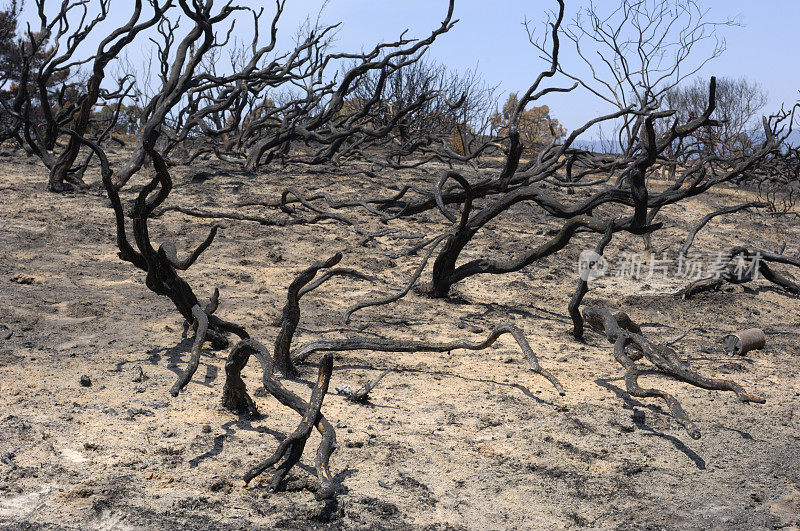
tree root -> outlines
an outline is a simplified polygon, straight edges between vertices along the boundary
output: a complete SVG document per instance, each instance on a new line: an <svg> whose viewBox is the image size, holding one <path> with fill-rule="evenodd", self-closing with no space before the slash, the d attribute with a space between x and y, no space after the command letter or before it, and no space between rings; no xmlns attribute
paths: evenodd
<svg viewBox="0 0 800 531"><path fill-rule="evenodd" d="M653 397L662 398L670 409L672 415L686 430L692 439L699 439L701 435L699 428L688 417L675 397L659 389L643 388L637 383L641 372L635 367L635 362L644 357L656 366L663 373L685 382L704 389L734 392L741 402L765 403L765 399L747 392L737 383L731 380L707 378L691 370L687 364L680 359L675 351L670 346L653 344L641 334L641 329L623 311L614 316L606 310L595 307L585 307L583 317L588 325L605 334L610 343L614 344L614 357L625 369L625 382L628 393L635 397ZM634 352L630 354L626 347L631 347Z"/></svg>

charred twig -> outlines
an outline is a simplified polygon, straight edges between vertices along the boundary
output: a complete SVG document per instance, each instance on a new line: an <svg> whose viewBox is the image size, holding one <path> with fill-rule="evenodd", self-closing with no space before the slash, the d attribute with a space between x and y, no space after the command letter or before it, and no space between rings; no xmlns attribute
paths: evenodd
<svg viewBox="0 0 800 531"><path fill-rule="evenodd" d="M291 219L279 218L270 218L236 212L221 212L196 209L190 209L178 206L168 206L154 212L151 217L159 217L167 212L174 211L190 216L209 219L227 219L239 221L246 221L255 222L265 226L286 226L300 223L300 221Z"/></svg>
<svg viewBox="0 0 800 531"><path fill-rule="evenodd" d="M668 346L671 346L677 343L681 340L688 335L689 331L687 330L665 341L664 344Z"/></svg>

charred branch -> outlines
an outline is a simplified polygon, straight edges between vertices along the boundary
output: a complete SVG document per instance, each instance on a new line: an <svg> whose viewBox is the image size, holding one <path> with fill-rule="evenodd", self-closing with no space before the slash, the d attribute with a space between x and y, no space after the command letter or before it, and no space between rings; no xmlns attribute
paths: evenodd
<svg viewBox="0 0 800 531"><path fill-rule="evenodd" d="M606 310L595 307L584 308L583 316L587 324L604 334L610 343L614 344L614 357L625 370L625 382L628 393L635 397L650 397L661 398L669 408L673 417L682 425L693 439L699 439L701 435L699 428L687 415L676 398L672 395L656 388L642 388L637 381L641 372L634 363L644 357L664 374L703 389L734 392L741 402L765 403L765 399L747 392L737 383L731 380L707 378L692 370L677 354L671 347L654 343L644 337L639 327L633 323L627 315L622 312L614 316Z"/></svg>

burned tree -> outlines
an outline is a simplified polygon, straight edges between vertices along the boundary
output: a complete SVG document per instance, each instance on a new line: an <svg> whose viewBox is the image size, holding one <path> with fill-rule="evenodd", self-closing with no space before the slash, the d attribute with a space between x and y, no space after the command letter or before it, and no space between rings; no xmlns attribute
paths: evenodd
<svg viewBox="0 0 800 531"><path fill-rule="evenodd" d="M228 3L216 12L211 1L189 4L180 0L179 7L192 23L191 28L172 53L160 52L161 70L167 74L160 89L146 106L146 117L133 157L123 169L115 173L101 144L83 129L70 129L68 123L58 127L57 133L89 151L99 162L102 182L114 212L118 257L144 272L146 286L155 294L169 298L194 334L188 362L169 391L176 398L191 381L200 363L206 342L217 348L227 348L230 334L239 337L228 356L222 402L229 409L256 415L259 409L248 393L241 372L252 355L261 364L263 386L272 396L303 417L296 431L281 443L273 456L250 470L244 477L248 481L280 462L269 487L277 490L288 472L300 459L312 428L316 427L322 437L315 461L320 481L317 497L326 499L336 494L328 459L336 448L334 429L321 410L333 368L333 355L324 356L308 403L281 383L277 375L295 378L299 376L293 365L293 357L299 360L313 352L330 350L329 345L313 342L305 347L303 356L293 355L292 343L300 317L300 299L334 277L369 279L365 274L346 268L335 268L343 256L337 254L302 271L289 286L286 303L279 320L280 328L272 354L240 325L219 317L220 294L217 289L204 303L180 273L192 267L212 244L218 232L216 224L211 226L205 239L188 255L179 257L175 244L166 241L156 245L151 236L151 223L165 205L173 188L169 167L163 152L170 144L164 140L166 116L174 112L181 113L192 89L209 80L199 68L206 53L222 46L227 38L219 39L216 29L238 9ZM361 349L410 352L464 349L479 350L490 346L502 335L509 334L517 341L534 371L548 379L560 394L564 392L558 380L540 366L536 355L519 329L506 324L497 328L482 342L457 341L449 343L391 340L372 342L373 338L347 338L336 350ZM412 63L429 41L384 45L377 48L405 47L376 61L373 56L354 70L359 73L376 68L396 69L410 55ZM153 174L146 179L127 209L119 189L121 175L138 176L143 165L141 152L152 164ZM165 43L173 42L176 26L162 18L156 25ZM138 30L127 26L115 34L123 42ZM452 2L448 16L439 31L445 31L451 26ZM350 85L341 85L342 98L348 93ZM285 209L287 193L280 203ZM278 16L283 6L279 3Z"/></svg>
<svg viewBox="0 0 800 531"><path fill-rule="evenodd" d="M143 114L155 123L165 122L159 130L160 140L170 148L183 143L193 146L189 161L210 154L251 171L276 159L314 165L354 157L364 157L366 152L393 145L396 139L407 136L397 148L391 147L389 158L424 152L453 133L435 134L426 126L424 142L420 130L408 138L409 124L419 120L449 113L455 128L455 114L467 121L474 121L487 107L492 92L473 73L458 77L420 63L428 47L455 24L452 0L442 24L426 38L418 40L402 36L394 42L381 43L365 53L338 53L331 50L330 36L338 26L307 25L293 50L269 59L277 43L277 26L285 3L280 0L270 28L270 42L258 47L259 27L263 11L251 11L255 30L252 45L230 52L231 74L223 74L217 66L220 50L211 50L199 67L196 84L180 91L187 103L169 119L152 106L144 108ZM146 156L140 148L114 178L119 188L137 171ZM164 43L157 49L160 58L169 55L175 28L163 21L158 27ZM398 80L417 79L423 84L413 97L399 96ZM166 71L162 71L161 84L172 83ZM305 151L301 154L291 152L299 144ZM476 142L464 136L463 140L471 147ZM461 156L451 151L446 156Z"/></svg>
<svg viewBox="0 0 800 531"><path fill-rule="evenodd" d="M155 248L149 236L148 222L153 210L166 200L172 187L168 169L163 159L157 151L151 149L147 151L153 162L155 176L138 194L130 214L135 249L128 239L126 222L121 199L112 181L113 172L101 147L71 132L72 137L91 148L101 162L103 183L110 199L116 217L117 243L120 258L146 272L146 285L155 293L169 298L179 312L194 328L194 339L188 366L178 377L170 392L175 397L189 383L198 366L204 343L209 340L219 348L227 346L227 334L233 333L241 339L231 351L226 368L227 378L224 390L223 403L232 409L257 413L256 405L247 393L240 373L252 353L262 365L264 387L277 399L303 416L300 426L279 448L274 457L250 471L245 477L248 481L279 461L286 453L286 460L278 469L271 485L272 490L277 489L281 480L301 456L311 426L317 426L323 434L323 440L317 455L317 466L322 484L316 495L323 499L335 495L328 463L336 444L333 429L320 413L321 404L327 389L332 368L332 357L327 357L321 366L320 375L312 393L311 402L307 403L280 383L273 374L273 360L267 353L266 347L252 339L243 327L219 318L215 313L219 304L219 292L215 291L207 304L203 307L189 284L178 274L178 270L188 269L211 244L218 230L213 226L208 237L187 257L180 259L176 256L174 245L165 243Z"/></svg>
<svg viewBox="0 0 800 531"><path fill-rule="evenodd" d="M107 124L97 124L92 110L99 102L120 104L132 87L127 77L121 77L111 90L103 86L108 66L140 33L156 25L172 6L172 0L162 2L151 0L152 15L146 18L142 0L136 0L129 20L122 26L113 30L102 40L93 54L87 57L79 56L80 47L90 35L99 33L110 9L110 0L99 0L95 13L90 14L89 4L84 1L62 2L54 16L49 16L45 0L35 0L40 29L35 32L28 28L16 47L18 78L13 96L3 105L12 122L9 132L26 150L40 158L50 172L49 190L62 191L70 188L69 183L86 188L82 177L93 155L91 151L79 162L81 142L75 137L67 137L67 145L59 154L55 153L59 139L67 128L80 136L101 144L110 133L119 114L114 112ZM83 67L88 69L83 80Z"/></svg>

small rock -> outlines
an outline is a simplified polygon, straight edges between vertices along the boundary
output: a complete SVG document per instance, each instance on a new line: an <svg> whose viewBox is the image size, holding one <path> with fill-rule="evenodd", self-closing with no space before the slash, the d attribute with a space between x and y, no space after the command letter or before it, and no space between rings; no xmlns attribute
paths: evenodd
<svg viewBox="0 0 800 531"><path fill-rule="evenodd" d="M87 375L82 375L80 378L80 385L83 387L90 387L92 386L92 382L89 376Z"/></svg>
<svg viewBox="0 0 800 531"><path fill-rule="evenodd" d="M339 386L335 389L338 394L347 396L353 393L352 387L351 389L350 385L344 384Z"/></svg>
<svg viewBox="0 0 800 531"><path fill-rule="evenodd" d="M127 420L133 420L137 416L155 416L154 412L150 410L142 408L130 408L127 413Z"/></svg>
<svg viewBox="0 0 800 531"><path fill-rule="evenodd" d="M11 277L10 281L23 285L31 285L35 283L35 278L31 276L23 275L16 275Z"/></svg>
<svg viewBox="0 0 800 531"><path fill-rule="evenodd" d="M212 430L211 429L210 425L206 424L207 425L203 425L201 429L201 432L205 434L211 433Z"/></svg>
<svg viewBox="0 0 800 531"><path fill-rule="evenodd" d="M147 379L147 377L143 372L141 365L138 365L133 368L133 377L132 381L136 383L139 383Z"/></svg>

